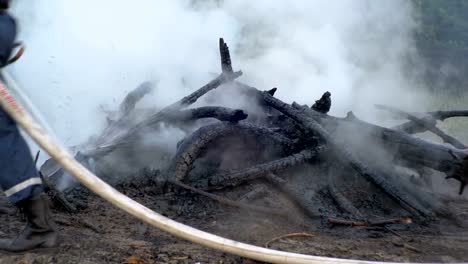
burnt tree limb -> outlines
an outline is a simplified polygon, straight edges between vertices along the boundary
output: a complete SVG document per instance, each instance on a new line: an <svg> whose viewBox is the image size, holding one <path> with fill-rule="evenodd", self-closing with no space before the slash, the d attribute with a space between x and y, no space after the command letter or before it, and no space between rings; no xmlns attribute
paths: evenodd
<svg viewBox="0 0 468 264"><path fill-rule="evenodd" d="M413 113L410 114L422 119L427 122L433 123L435 126L438 120L443 121L449 118L458 117L468 117L468 110L451 110L447 111L435 111L431 112ZM426 131L426 129L417 123L411 121L407 122L397 126L393 127L393 129L401 131L412 134L417 133L421 133Z"/></svg>
<svg viewBox="0 0 468 264"><path fill-rule="evenodd" d="M392 154L394 159L401 159L416 165L425 166L444 173L450 178L458 180L461 184L460 190L465 186L468 181L468 151L454 148L440 144L434 143L420 139L403 132L387 128L382 127L365 122L356 118L348 119L337 118L321 114L312 110L294 104L293 107L313 118L319 122L330 131L337 130L346 128L352 131L358 132L378 141L387 152Z"/></svg>
<svg viewBox="0 0 468 264"><path fill-rule="evenodd" d="M208 83L187 96L155 113L150 115L146 118L135 125L128 127L119 126L106 129L101 135L94 140L83 147L82 154L91 157L97 157L105 155L113 151L117 148L127 144L136 134L145 132L149 129L153 129L166 116L189 106L197 101L200 97L224 84L229 83L233 81L242 75L241 71L234 72L232 68L228 46L220 38L220 56L222 71L220 75ZM137 94L141 94L137 88ZM145 89L140 90L145 91Z"/></svg>
<svg viewBox="0 0 468 264"><path fill-rule="evenodd" d="M323 149L322 147L315 148L317 149L304 150L298 153L279 159L244 169L236 170L225 174L213 175L208 178L209 185L208 189L212 190L214 189L219 190L228 187L234 187L246 182L261 178L266 177L272 173L278 173L293 167L318 159L319 156Z"/></svg>
<svg viewBox="0 0 468 264"><path fill-rule="evenodd" d="M196 102L201 96L227 82L231 81L241 75L240 71L228 77L222 74L212 81L186 97L154 114L150 115L136 125L129 127L122 127L121 125L109 127L95 140L82 147L82 154L91 157L97 157L105 155L113 151L118 148L128 144L134 137L140 133L143 133L155 128L161 121L167 119L167 116L174 115L174 112L182 109Z"/></svg>
<svg viewBox="0 0 468 264"><path fill-rule="evenodd" d="M223 38L220 38L219 41L219 46L221 61L221 65L222 73L228 75L233 73L233 71L230 53L229 49Z"/></svg>
<svg viewBox="0 0 468 264"><path fill-rule="evenodd" d="M392 127L391 129L403 132L410 134L422 133L426 131L428 131L427 130L426 126L422 126L418 123L412 121L408 121L408 122ZM423 116L425 117L420 117L419 120L420 120L429 126L436 126L437 124L437 120L430 116Z"/></svg>
<svg viewBox="0 0 468 264"><path fill-rule="evenodd" d="M363 219L364 215L359 211L345 195L335 184L336 178L329 174L328 179L328 191L332 198L341 210L342 210L357 219Z"/></svg>
<svg viewBox="0 0 468 264"><path fill-rule="evenodd" d="M122 103L121 103L119 108L121 113L125 116L135 109L136 103L142 99L142 98L153 90L153 84L149 82L144 82L132 91L127 94Z"/></svg>
<svg viewBox="0 0 468 264"><path fill-rule="evenodd" d="M405 194L400 192L397 188L387 181L385 175L378 174L365 164L353 153L345 146L331 135L328 131L311 116L306 114L287 104L273 97L267 93L263 92L262 93L264 101L269 105L299 123L307 129L317 134L325 140L335 152L337 158L343 163L347 165L349 164L353 169L388 195L407 211L416 216L428 216L433 213L429 210L421 206L417 203L413 202L412 199Z"/></svg>
<svg viewBox="0 0 468 264"><path fill-rule="evenodd" d="M438 128L433 122L429 122L424 119L416 117L416 116L401 110L397 109L393 107L382 105L376 105L376 107L383 110L388 111L394 114L402 116L417 124L422 127L426 130L430 131L441 138L445 143L448 143L455 147L459 149L464 149L467 147L455 138L447 134Z"/></svg>
<svg viewBox="0 0 468 264"><path fill-rule="evenodd" d="M363 227L380 226L384 226L392 224L411 224L413 219L409 218L402 218L390 219L371 221L353 221L338 219L332 218L328 218L328 223L332 225L343 225L348 226Z"/></svg>
<svg viewBox="0 0 468 264"><path fill-rule="evenodd" d="M287 211L280 209L267 208L265 207L247 204L231 200L196 188L178 181L170 181L170 183L174 185L184 189L209 198L215 201L225 205L241 209L248 210L260 213L287 218L289 217L289 213Z"/></svg>
<svg viewBox="0 0 468 264"><path fill-rule="evenodd" d="M245 119L249 116L242 110L238 109L232 109L223 107L211 106L202 107L184 110L178 111L168 114L164 121L165 122L185 122L192 121L205 118L214 118L218 120L236 123L237 122Z"/></svg>
<svg viewBox="0 0 468 264"><path fill-rule="evenodd" d="M297 192L297 190L288 184L288 182L273 173L268 173L265 178L271 184L277 189L281 191L292 203L302 211L303 211L305 215L313 219L316 218L320 218L321 216L320 212L316 208L312 207L310 201L305 200L303 195Z"/></svg>
<svg viewBox="0 0 468 264"><path fill-rule="evenodd" d="M279 146L289 152L293 147L293 142L289 139L267 128L249 124L218 123L202 127L196 131L183 141L180 145L175 156L168 169L168 176L182 182L192 169L195 161L212 142L222 137L242 135L249 135L257 138L259 142L263 142L268 145Z"/></svg>

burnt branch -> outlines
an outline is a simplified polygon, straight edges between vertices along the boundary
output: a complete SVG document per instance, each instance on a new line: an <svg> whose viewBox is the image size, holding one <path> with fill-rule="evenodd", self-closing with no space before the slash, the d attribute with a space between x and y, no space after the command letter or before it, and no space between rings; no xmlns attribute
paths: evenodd
<svg viewBox="0 0 468 264"><path fill-rule="evenodd" d="M153 86L152 83L148 82L144 82L132 91L127 94L123 101L120 105L120 110L123 116L125 116L135 109L135 106L142 98L153 90Z"/></svg>
<svg viewBox="0 0 468 264"><path fill-rule="evenodd" d="M416 203L409 197L406 194L402 193L386 179L391 178L389 177L375 172L365 164L343 144L329 134L325 128L316 121L317 115L308 115L281 101L271 96L267 93L263 92L262 94L264 100L267 104L291 118L300 124L305 128L317 134L326 141L328 145L333 148L336 153L336 157L345 164L349 164L354 170L383 191L399 204L406 210L414 215L421 216L427 216L431 214L429 210ZM310 109L308 109L312 112L319 113Z"/></svg>
<svg viewBox="0 0 468 264"><path fill-rule="evenodd" d="M293 105L296 109L317 120L330 131L347 128L353 131L359 131L359 133L375 139L381 143L388 153L393 153L395 159L402 159L415 165L424 166L428 167L446 174L448 178L453 178L461 182L461 190L468 181L468 151L457 149L443 145L429 142L395 130L382 127L365 122L355 117L351 119L342 119L324 115L306 108Z"/></svg>
<svg viewBox="0 0 468 264"><path fill-rule="evenodd" d="M106 129L97 139L87 145L82 152L85 155L91 157L97 157L105 155L113 151L117 148L122 147L129 144L135 136L148 131L148 130L155 129L160 122L168 119L168 116L173 116L175 112L180 110L196 102L201 96L225 83L233 80L241 75L241 73L237 72L228 77L223 75L221 75L206 85L175 103L154 114L150 115L142 121L135 125L128 128L120 126Z"/></svg>
<svg viewBox="0 0 468 264"><path fill-rule="evenodd" d="M311 205L311 201L305 200L303 195L299 194L294 188L289 185L287 181L279 177L273 173L268 173L266 176L266 180L276 188L282 192L292 203L302 211L303 211L305 215L313 219L322 217L318 210Z"/></svg>
<svg viewBox="0 0 468 264"><path fill-rule="evenodd" d="M410 134L422 133L426 131L428 131L427 130L426 126L421 126L418 122L409 121L408 122L392 127L391 129L403 132ZM426 117L418 118L428 126L436 126L437 124L437 120L430 116L424 116Z"/></svg>
<svg viewBox="0 0 468 264"><path fill-rule="evenodd" d="M242 209L248 210L260 213L288 218L290 213L281 209L272 209L260 206L251 205L238 202L201 190L185 184L181 182L177 181L169 181L174 185L179 187L209 198L222 204L237 208Z"/></svg>
<svg viewBox="0 0 468 264"><path fill-rule="evenodd" d="M230 53L229 49L223 38L220 38L219 41L219 47L221 59L221 63L222 73L228 75L229 75L233 74L233 70L232 65Z"/></svg>
<svg viewBox="0 0 468 264"><path fill-rule="evenodd" d="M222 123L205 126L196 131L182 142L169 168L168 173L173 175L169 176L181 182L186 177L191 170L195 161L210 144L210 143L219 138L235 135L249 135L257 138L259 142L269 142L264 144L281 146L283 149L288 150L293 147L293 142L289 139L267 128L257 126L248 124L238 124Z"/></svg>
<svg viewBox="0 0 468 264"><path fill-rule="evenodd" d="M428 122L424 119L419 118L411 114L393 107L382 105L376 105L376 107L404 117L417 124L425 129L430 131L438 136L446 143L448 143L457 148L461 149L465 149L466 147L465 145L453 137L447 134L438 128L436 126L433 122Z"/></svg>
<svg viewBox="0 0 468 264"><path fill-rule="evenodd" d="M468 115L468 110L453 110L449 111L436 111L424 113L422 113L433 117L434 119L443 121L446 119L454 117L467 117Z"/></svg>
<svg viewBox="0 0 468 264"><path fill-rule="evenodd" d="M352 216L357 219L363 219L364 215L351 203L341 191L335 184L336 178L332 176L328 176L328 191L332 198L338 206L340 208L344 211Z"/></svg>
<svg viewBox="0 0 468 264"><path fill-rule="evenodd" d="M369 227L384 226L392 224L403 224L407 225L412 223L412 219L410 218L401 218L391 219L372 221L353 221L330 218L329 217L328 222L328 223L332 225L341 225L355 227Z"/></svg>
<svg viewBox="0 0 468 264"><path fill-rule="evenodd" d="M311 150L305 150L287 157L276 160L258 165L249 168L233 171L229 173L220 175L213 175L208 178L210 190L215 189L219 190L228 187L237 186L245 182L261 178L266 177L272 173L278 173L285 170L317 159L323 149L321 147Z"/></svg>
<svg viewBox="0 0 468 264"><path fill-rule="evenodd" d="M232 109L223 107L207 106L192 109L182 110L169 115L166 122L185 122L192 121L205 118L214 118L223 121L231 122L235 123L245 119L249 116L242 110L238 109Z"/></svg>
<svg viewBox="0 0 468 264"><path fill-rule="evenodd" d="M451 111L437 111L421 113L410 113L413 115L418 117L422 115L421 119L434 124L435 127L436 123L436 120L444 121L446 119L456 117L468 117L468 110L453 110ZM421 133L426 131L426 129L417 123L411 121L402 124L394 127L393 129L402 131L408 133L412 134L417 133Z"/></svg>

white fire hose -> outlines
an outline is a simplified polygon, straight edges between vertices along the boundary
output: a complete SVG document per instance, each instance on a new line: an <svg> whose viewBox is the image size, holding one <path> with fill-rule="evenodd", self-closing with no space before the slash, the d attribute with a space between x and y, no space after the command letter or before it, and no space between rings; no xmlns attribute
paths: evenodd
<svg viewBox="0 0 468 264"><path fill-rule="evenodd" d="M180 238L217 250L247 258L270 263L293 263L297 264L324 263L331 263L335 264L340 263L346 264L367 263L391 263L389 262L380 262L353 260L306 255L274 250L256 246L232 240L199 230L172 220L159 214L131 199L118 191L100 179L80 164L67 152L65 148L53 140L45 131L30 115L25 109L11 94L3 82L0 82L0 104L3 108L31 138L67 171L85 186L98 195L112 204L146 223ZM10 89L20 91L19 87L14 84L8 84ZM11 79L6 72L2 72L6 80ZM21 96L25 95L21 92L16 92Z"/></svg>

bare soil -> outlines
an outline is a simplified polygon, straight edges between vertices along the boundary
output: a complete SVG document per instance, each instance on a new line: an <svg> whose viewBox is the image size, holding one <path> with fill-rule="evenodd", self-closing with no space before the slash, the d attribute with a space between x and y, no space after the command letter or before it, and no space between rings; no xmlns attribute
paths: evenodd
<svg viewBox="0 0 468 264"><path fill-rule="evenodd" d="M271 208L289 208L292 218L284 219L225 206L198 195L176 189L164 194L154 194L151 184L151 172L142 172L141 174L116 185L119 190L145 205L160 213L185 224L232 239L262 246L275 237L293 233L306 233L314 236L279 239L269 244L271 248L288 251L323 256L371 260L407 262L468 262L468 230L449 221L436 219L423 223L416 223L408 225L390 225L384 228L375 228L339 226L331 227L324 218L307 219L284 197L268 185L264 185L267 191L267 196L248 202L258 205L267 206ZM82 188L77 188L66 197L81 209L76 214L69 214L56 207L53 213L61 234L61 244L57 249L13 255L0 254L0 263L42 264L49 263L118 263L139 264L162 263L256 263L239 257L212 250L174 237L149 226L113 207L105 201ZM329 208L331 203L318 175L326 169L318 164L288 172L291 182L315 181L316 184L301 190L323 214L332 214L337 208ZM403 211L396 208L388 199L370 194L362 187L371 202L360 204L375 220L405 215ZM4 237L18 233L24 224L20 214L3 199L0 203L4 208L0 214L0 235ZM256 182L218 194L237 201L251 190L258 188L264 183ZM463 220L467 222L468 204L466 200L461 199L451 202ZM384 208L376 211L371 208Z"/></svg>

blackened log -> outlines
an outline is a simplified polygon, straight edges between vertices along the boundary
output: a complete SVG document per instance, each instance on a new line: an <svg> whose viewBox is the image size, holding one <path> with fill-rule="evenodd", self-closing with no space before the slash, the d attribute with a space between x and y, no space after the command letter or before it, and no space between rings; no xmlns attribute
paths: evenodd
<svg viewBox="0 0 468 264"><path fill-rule="evenodd" d="M219 190L228 187L238 186L240 184L267 176L271 173L278 173L288 169L317 159L322 151L322 146L315 149L305 150L287 157L261 164L249 168L233 171L229 173L218 175L213 175L208 178L209 186L209 190L215 189Z"/></svg>
<svg viewBox="0 0 468 264"><path fill-rule="evenodd" d="M266 197L269 193L269 192L265 186L261 186L259 187L254 189L241 196L238 200L242 202L250 202Z"/></svg>
<svg viewBox="0 0 468 264"><path fill-rule="evenodd" d="M418 123L411 121L392 127L391 129L403 132L410 134L422 133L426 131L427 131L426 127L422 126ZM426 116L424 117L418 118L428 125L435 126L437 125L437 120L430 116Z"/></svg>
<svg viewBox="0 0 468 264"><path fill-rule="evenodd" d="M224 137L235 135L248 135L256 137L259 142L263 142L268 145L278 146L287 151L293 148L293 142L289 139L267 128L261 127L254 125L246 124L219 123L202 127L196 131L181 143L173 160L168 170L169 177L181 181L186 177L191 170L195 161L214 140Z"/></svg>
<svg viewBox="0 0 468 264"><path fill-rule="evenodd" d="M461 193L468 182L468 151L454 148L440 144L434 143L417 138L405 133L391 129L382 127L365 122L356 118L352 120L339 118L328 116L306 108L297 105L293 106L299 111L304 113L319 122L330 131L346 128L377 140L381 143L388 153L392 153L395 159L402 159L415 164L428 167L446 174L448 178L457 179L460 183L460 188L459 193ZM360 137L356 133L355 137Z"/></svg>
<svg viewBox="0 0 468 264"><path fill-rule="evenodd" d="M331 93L327 91L327 92L324 93L320 99L315 101L311 108L316 111L324 114L328 113L331 107Z"/></svg>
<svg viewBox="0 0 468 264"><path fill-rule="evenodd" d="M182 188L198 194L209 198L222 204L241 209L248 210L260 213L287 218L291 215L286 211L281 209L276 209L253 205L242 203L235 201L198 189L191 186L178 181L170 181L170 183Z"/></svg>
<svg viewBox="0 0 468 264"><path fill-rule="evenodd" d="M333 131L345 127L349 127L358 134L363 134L379 141L388 152L393 154L395 158L400 158L419 165L428 167L444 173L449 177L457 180L461 183L460 190L468 183L468 151L464 150L460 150L435 143L429 142L399 131L374 125L363 121L351 116L350 118L339 118L323 114L306 107L303 107L297 104L292 104L293 108L304 115L300 117L314 119L329 131ZM254 88L240 82L234 82L239 88L251 94L257 94L256 96L263 99L269 95ZM449 113L433 112L434 116L442 118L448 118L450 113L452 116L466 114L462 111ZM267 105L271 100L264 101ZM269 96L273 100L278 100L270 96ZM312 129L311 132L318 133Z"/></svg>
<svg viewBox="0 0 468 264"><path fill-rule="evenodd" d="M356 219L362 219L365 217L364 216L352 203L342 192L335 184L336 178L331 175L329 176L328 177L328 189L329 193L333 199L340 209L354 217Z"/></svg>
<svg viewBox="0 0 468 264"><path fill-rule="evenodd" d="M132 91L127 94L120 106L120 110L124 116L129 114L129 113L135 109L135 107L136 103L142 99L146 94L150 93L153 89L153 84L150 82L144 82Z"/></svg>
<svg viewBox="0 0 468 264"><path fill-rule="evenodd" d="M412 113L412 115L419 117L419 116L427 122L434 123L432 124L436 125L436 120L444 121L446 119L454 117L468 117L468 110L450 110L448 111L437 111L421 113ZM412 134L417 133L421 133L426 131L426 129L417 123L411 121L407 122L397 126L393 127L393 129L406 132Z"/></svg>
<svg viewBox="0 0 468 264"><path fill-rule="evenodd" d="M411 218L401 218L391 219L368 221L353 221L338 219L332 218L328 218L328 223L332 225L343 225L348 226L363 227L380 226L384 226L392 224L410 224L413 222Z"/></svg>
<svg viewBox="0 0 468 264"><path fill-rule="evenodd" d="M191 94L183 98L169 106L160 111L164 113L182 109L194 103L201 97L207 93L217 88L223 84L228 83L234 80L242 75L242 71L238 71L233 73L229 75L222 74L204 86L200 88Z"/></svg>
<svg viewBox="0 0 468 264"><path fill-rule="evenodd" d="M317 208L311 207L311 201L305 200L303 195L297 192L297 189L292 187L287 181L279 177L273 173L268 173L266 176L266 180L276 188L282 192L290 201L302 211L303 211L305 215L313 219L320 218L321 215Z"/></svg>
<svg viewBox="0 0 468 264"><path fill-rule="evenodd" d="M185 122L192 121L205 118L214 118L223 121L231 122L235 123L242 120L246 119L248 115L242 110L238 109L232 109L223 107L205 106L207 107L202 107L184 110L179 111L169 114L164 122Z"/></svg>
<svg viewBox="0 0 468 264"><path fill-rule="evenodd" d="M468 115L468 110L451 110L449 111L436 111L424 113L423 114L429 115L433 117L434 119L443 121L448 118L457 117L467 117Z"/></svg>
<svg viewBox="0 0 468 264"><path fill-rule="evenodd" d="M269 105L299 123L306 128L316 133L325 140L336 153L336 157L343 163L347 165L348 164L358 173L386 193L401 206L410 213L416 216L428 216L432 214L428 209L421 206L405 194L400 192L396 187L386 180L386 175L378 174L373 171L345 146L331 135L326 129L314 119L312 115L308 115L281 101L273 97L266 92L262 92L264 101ZM310 109L311 112L319 113L311 109Z"/></svg>
<svg viewBox="0 0 468 264"><path fill-rule="evenodd" d="M153 114L144 120L129 128L120 125L114 129L106 129L97 139L83 147L85 149L82 153L91 157L101 156L111 152L117 148L127 144L136 134L140 133L146 129L154 128L164 117L189 106L197 101L200 97L226 83L231 82L243 74L241 71L233 72L230 60L229 51L225 42L221 50L221 39L220 41L220 50L221 64L224 71L220 75L210 82L189 95Z"/></svg>
<svg viewBox="0 0 468 264"><path fill-rule="evenodd" d="M411 114L395 108L393 107L382 105L376 105L377 108L385 110L390 112L404 117L417 124L425 129L430 131L441 138L445 143L448 143L455 147L459 149L464 149L467 147L466 146L455 138L447 134L438 128L434 124L433 122L427 122L425 119L419 118Z"/></svg>
<svg viewBox="0 0 468 264"><path fill-rule="evenodd" d="M221 59L221 65L222 73L226 74L228 75L233 73L233 71L230 53L227 44L225 43L223 38L220 38L219 41L219 47Z"/></svg>

